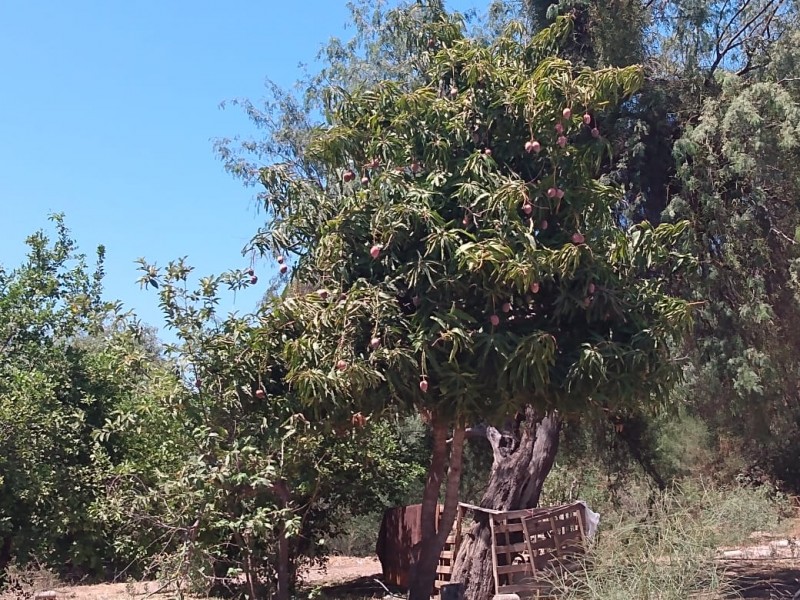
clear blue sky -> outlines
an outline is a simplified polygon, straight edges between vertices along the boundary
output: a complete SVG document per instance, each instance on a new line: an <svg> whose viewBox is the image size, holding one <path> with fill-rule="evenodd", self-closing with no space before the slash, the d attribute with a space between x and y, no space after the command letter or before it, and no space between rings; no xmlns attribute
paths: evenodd
<svg viewBox="0 0 800 600"><path fill-rule="evenodd" d="M49 212L64 212L75 239L87 254L101 242L107 249L107 297L121 300L147 323L161 325L154 292L138 289L134 260L141 255L160 265L185 254L202 275L245 265L240 251L259 224L253 201L254 190L245 188L225 172L212 151L211 139L249 134L253 128L237 108L219 109L220 102L235 98L262 99L265 76L289 87L300 75L299 63L312 63L321 44L332 36L349 37L345 24L348 13L344 0L312 0L293 2L274 0L138 0L125 2L102 0L2 0L0 8L0 264L13 268L23 257L25 236L46 225ZM226 308L249 312L264 292L259 285L226 304ZM488 4L488 0L453 0L448 5L459 10ZM262 272L265 285L271 273Z"/></svg>

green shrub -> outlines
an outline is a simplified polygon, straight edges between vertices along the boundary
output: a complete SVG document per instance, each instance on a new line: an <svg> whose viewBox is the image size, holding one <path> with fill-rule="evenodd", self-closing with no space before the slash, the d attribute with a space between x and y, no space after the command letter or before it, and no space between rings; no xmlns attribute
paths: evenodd
<svg viewBox="0 0 800 600"><path fill-rule="evenodd" d="M340 533L331 540L329 549L332 554L338 555L364 557L375 556L377 540L383 514L382 510L358 516L343 516L339 524Z"/></svg>

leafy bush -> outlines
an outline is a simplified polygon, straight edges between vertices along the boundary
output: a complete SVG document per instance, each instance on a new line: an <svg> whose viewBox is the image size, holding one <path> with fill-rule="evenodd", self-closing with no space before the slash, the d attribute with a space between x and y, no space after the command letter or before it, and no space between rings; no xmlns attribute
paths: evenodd
<svg viewBox="0 0 800 600"><path fill-rule="evenodd" d="M93 512L103 495L111 466L125 459L125 450L109 440L99 440L94 435L121 402L147 394L151 374L163 367L145 343L129 336L130 321L117 304L102 300L103 248L97 248L97 266L92 270L70 236L62 216L53 216L55 237L40 231L27 238L28 255L20 266L12 270L0 269L0 571L14 558L21 568L35 559L65 575L96 576L119 567L125 558L116 555L111 545L112 535ZM133 345L120 353L120 341L126 337Z"/></svg>

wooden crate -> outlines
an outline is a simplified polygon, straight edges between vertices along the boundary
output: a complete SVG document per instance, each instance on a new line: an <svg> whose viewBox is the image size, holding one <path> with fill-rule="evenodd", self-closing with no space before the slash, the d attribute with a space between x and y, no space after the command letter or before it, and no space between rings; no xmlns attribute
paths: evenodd
<svg viewBox="0 0 800 600"><path fill-rule="evenodd" d="M523 596L540 598L548 595L551 590L547 580L557 570L571 569L577 566L579 556L585 552L586 528L585 506L580 502L560 506L511 511L497 511L461 503L453 530L439 560L435 593L450 580L450 573L460 544L466 511L477 511L488 514L493 543L492 564L495 594L519 594Z"/></svg>

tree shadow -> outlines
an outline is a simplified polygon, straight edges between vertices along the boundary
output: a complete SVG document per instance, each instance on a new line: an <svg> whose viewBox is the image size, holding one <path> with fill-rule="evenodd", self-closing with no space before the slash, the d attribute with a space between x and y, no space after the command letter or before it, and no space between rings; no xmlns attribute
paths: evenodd
<svg viewBox="0 0 800 600"><path fill-rule="evenodd" d="M727 580L737 595L731 595L730 598L761 599L779 599L783 598L800 599L800 559L795 560L777 561L768 560L746 561L732 565L727 565Z"/></svg>
<svg viewBox="0 0 800 600"><path fill-rule="evenodd" d="M335 599L342 598L360 598L385 597L387 588L393 594L400 596L404 595L402 591L398 588L390 585L383 587L377 580L381 579L374 576L364 576L350 581L327 586L321 588L322 596L325 598Z"/></svg>

